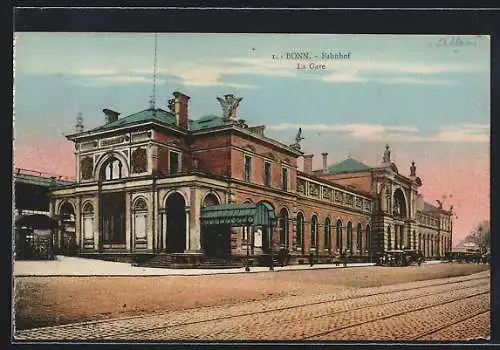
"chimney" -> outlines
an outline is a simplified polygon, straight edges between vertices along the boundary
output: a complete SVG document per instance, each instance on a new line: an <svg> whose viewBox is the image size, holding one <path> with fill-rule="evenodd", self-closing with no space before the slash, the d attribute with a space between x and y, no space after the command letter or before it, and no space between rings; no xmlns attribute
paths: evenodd
<svg viewBox="0 0 500 350"><path fill-rule="evenodd" d="M312 166L313 154L307 154L309 155L304 155L304 173L311 175L312 173Z"/></svg>
<svg viewBox="0 0 500 350"><path fill-rule="evenodd" d="M323 172L326 173L327 171L327 158L328 154L327 152L323 152L322 154L323 166Z"/></svg>
<svg viewBox="0 0 500 350"><path fill-rule="evenodd" d="M118 116L121 114L117 112L109 109L103 109L103 113L105 114L105 119L106 123L110 123L115 121L118 120Z"/></svg>
<svg viewBox="0 0 500 350"><path fill-rule="evenodd" d="M178 126L183 129L188 129L188 101L190 97L177 91L173 93L175 98L174 105L174 112L176 116Z"/></svg>

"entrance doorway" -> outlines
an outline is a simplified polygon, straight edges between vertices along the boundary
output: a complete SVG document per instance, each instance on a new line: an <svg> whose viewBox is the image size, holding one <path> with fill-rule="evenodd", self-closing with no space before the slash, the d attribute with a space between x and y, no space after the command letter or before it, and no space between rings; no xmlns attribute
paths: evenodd
<svg viewBox="0 0 500 350"><path fill-rule="evenodd" d="M262 252L265 254L269 254L274 247L273 236L273 227L265 225L264 224L261 228L262 232ZM261 204L268 210L273 212L274 214L274 206L270 203L266 201L260 201L257 205Z"/></svg>
<svg viewBox="0 0 500 350"><path fill-rule="evenodd" d="M178 193L173 193L167 198L166 203L167 231L167 238L166 251L169 253L183 253L186 249L186 224L185 201L182 195Z"/></svg>
<svg viewBox="0 0 500 350"><path fill-rule="evenodd" d="M125 192L120 192L117 193L102 194L102 206L101 204L102 212L101 216L102 234L102 245L116 245L124 247L126 242L125 237Z"/></svg>
<svg viewBox="0 0 500 350"><path fill-rule="evenodd" d="M59 244L62 249L63 254L67 254L69 255L76 254L77 246L76 238L75 219L75 212L73 207L68 201L62 204L60 211L60 217L61 221L60 232L60 236L59 236L61 240Z"/></svg>
<svg viewBox="0 0 500 350"><path fill-rule="evenodd" d="M228 258L231 254L231 229L230 225L211 225L203 228L203 247L206 257Z"/></svg>
<svg viewBox="0 0 500 350"><path fill-rule="evenodd" d="M230 225L202 225L200 239L201 246L206 257L226 258L231 255L231 229ZM209 193L204 199L202 205L202 209L208 207L220 204L219 198L212 193Z"/></svg>

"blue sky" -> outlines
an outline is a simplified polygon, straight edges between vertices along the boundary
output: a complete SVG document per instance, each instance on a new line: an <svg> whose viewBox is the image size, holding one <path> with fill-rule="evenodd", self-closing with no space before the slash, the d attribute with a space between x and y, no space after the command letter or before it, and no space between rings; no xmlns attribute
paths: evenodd
<svg viewBox="0 0 500 350"><path fill-rule="evenodd" d="M215 97L227 93L234 93L245 97L238 114L252 124L264 123L281 131L295 128L295 124L312 124L309 128L331 133L353 135L349 127L339 130L334 125L365 125L360 131L359 139L370 139L374 131L368 130L367 125L392 126L391 137L405 136L430 138L452 124L459 134L447 137L463 141L467 134L474 134L485 130L467 124L489 125L489 37L461 36L460 41L475 43L475 46L444 46L442 41L454 39L440 36L282 35L158 34L158 68L157 105L164 106L172 91L179 90L191 96L190 116L194 119L210 113L221 113ZM51 131L71 132L77 112L82 112L88 127L99 125L103 119L100 111L107 106L128 115L147 107L152 88L154 34L58 33L18 33L15 41L16 79L16 123L16 132L38 132L47 135L42 123L33 124L34 116L41 113L45 122L57 122L59 130ZM299 71L294 60L272 60L272 55L291 51L324 52L351 52L351 60L322 61L328 68L322 72Z"/></svg>
<svg viewBox="0 0 500 350"><path fill-rule="evenodd" d="M410 161L415 159L419 170L435 173L438 163L446 179L460 169L461 176L479 179L478 170L489 173L490 93L490 41L488 36L293 35L255 34L158 34L158 80L156 92L156 106L164 108L173 91L179 90L190 96L189 118L196 119L208 114L222 114L221 108L215 97L230 93L244 97L237 114L251 125L266 124L266 135L291 144L299 126L304 130L304 150L316 154L314 165L320 166L320 152L328 151L331 164L350 155L373 166L381 160L385 142L393 148L393 157L406 174ZM77 114L82 113L86 128L96 127L104 123L103 108L109 108L127 115L147 108L152 89L154 33L15 33L15 128L16 146L32 147L31 152L42 152L48 139L64 142L63 134L73 133ZM321 63L327 67L322 71L298 70L296 60L272 59L272 55L280 56L290 51L306 51L317 57L323 52L351 53L348 60L307 60L302 63ZM464 199L481 192L484 215L489 215L489 183L483 173L480 184L468 189L450 184L450 191L463 192ZM428 186L434 186L433 195L447 181L428 178Z"/></svg>

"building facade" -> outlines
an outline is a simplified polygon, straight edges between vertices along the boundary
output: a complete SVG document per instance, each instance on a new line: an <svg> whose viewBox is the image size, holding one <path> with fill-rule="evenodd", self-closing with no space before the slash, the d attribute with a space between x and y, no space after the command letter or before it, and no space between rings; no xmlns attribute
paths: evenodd
<svg viewBox="0 0 500 350"><path fill-rule="evenodd" d="M295 262L313 253L321 260L327 260L334 254L348 251L352 256L368 256L375 253L396 248L422 249L427 257L438 257L451 250L452 212L423 202L418 190L422 183L413 163L408 176L401 174L391 159L388 145L379 166L370 167L351 158L327 168L327 154L323 153L323 169L312 171L312 155L302 153L300 131L295 144L287 145L265 136L265 126L250 127L245 121L237 118L236 111L240 100L229 94L219 99L224 110L223 117L208 115L194 121L188 117L189 97L176 91L167 109L152 107L120 119L117 112L105 108L105 124L97 128L66 136L75 146L77 180L75 184L59 187L51 192L50 215L74 218L74 233L80 254L198 254L209 256L238 258L250 251L252 255L266 254L279 247L288 249ZM262 202L275 213L276 221L274 227L251 227L207 226L203 224L203 208L214 205ZM304 171L298 171L297 162L300 157L304 157ZM61 229L60 236L69 234Z"/></svg>

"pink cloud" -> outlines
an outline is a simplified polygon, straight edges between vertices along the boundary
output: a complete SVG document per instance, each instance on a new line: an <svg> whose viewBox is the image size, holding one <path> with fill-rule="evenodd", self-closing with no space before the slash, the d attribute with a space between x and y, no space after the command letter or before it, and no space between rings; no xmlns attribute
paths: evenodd
<svg viewBox="0 0 500 350"><path fill-rule="evenodd" d="M72 143L63 139L60 140L46 139L31 136L22 139L18 138L14 144L14 167L39 171L74 178L75 176L75 166L74 147Z"/></svg>
<svg viewBox="0 0 500 350"><path fill-rule="evenodd" d="M457 216L454 220L454 226L453 228L454 236L453 240L455 244L464 238L481 220L490 220L490 171L489 166L484 160L471 157L466 157L472 159L465 159L460 163L454 163L444 160L437 159L420 162L424 163L419 169L419 174L424 182L421 191L425 200L436 205L435 199L441 200L443 195L452 195L452 198L448 198L444 200L446 210L452 204Z"/></svg>

